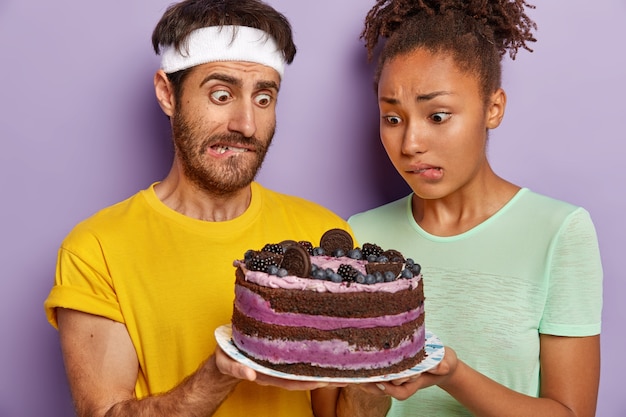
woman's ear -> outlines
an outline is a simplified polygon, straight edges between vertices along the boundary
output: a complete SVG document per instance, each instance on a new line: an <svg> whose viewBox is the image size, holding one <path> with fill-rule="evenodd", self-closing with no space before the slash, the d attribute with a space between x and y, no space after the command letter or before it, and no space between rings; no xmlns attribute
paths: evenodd
<svg viewBox="0 0 626 417"><path fill-rule="evenodd" d="M154 80L154 84L156 97L159 104L164 113L170 118L174 113L175 107L175 98L173 88L166 74L163 70L159 70L155 73Z"/></svg>
<svg viewBox="0 0 626 417"><path fill-rule="evenodd" d="M498 88L491 96L488 103L487 108L486 117L486 128L491 129L497 128L500 124L503 118L505 113L506 103L506 93L502 88Z"/></svg>

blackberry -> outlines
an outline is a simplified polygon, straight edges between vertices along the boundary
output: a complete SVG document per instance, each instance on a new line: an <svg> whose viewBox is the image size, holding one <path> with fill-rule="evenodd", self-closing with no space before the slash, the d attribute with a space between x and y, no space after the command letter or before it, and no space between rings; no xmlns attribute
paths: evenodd
<svg viewBox="0 0 626 417"><path fill-rule="evenodd" d="M313 255L313 248L314 248L311 242L309 241L298 241L300 242L296 242L305 249L306 249L309 254L312 255Z"/></svg>
<svg viewBox="0 0 626 417"><path fill-rule="evenodd" d="M246 261L246 267L250 270L264 272L268 272L268 267L272 265L280 267L282 260L282 255L277 254L270 252L259 252L258 254Z"/></svg>
<svg viewBox="0 0 626 417"><path fill-rule="evenodd" d="M362 247L362 251L363 257L367 258L371 255L375 255L376 257L380 256L383 252L383 249L379 246L375 244L369 243L364 243Z"/></svg>
<svg viewBox="0 0 626 417"><path fill-rule="evenodd" d="M337 272L343 279L343 281L350 282L355 282L358 275L360 274L358 270L357 270L353 267L347 264L341 264L338 269Z"/></svg>
<svg viewBox="0 0 626 417"><path fill-rule="evenodd" d="M262 252L270 252L276 254L283 254L284 252L283 246L280 244L271 244L267 243L262 249Z"/></svg>

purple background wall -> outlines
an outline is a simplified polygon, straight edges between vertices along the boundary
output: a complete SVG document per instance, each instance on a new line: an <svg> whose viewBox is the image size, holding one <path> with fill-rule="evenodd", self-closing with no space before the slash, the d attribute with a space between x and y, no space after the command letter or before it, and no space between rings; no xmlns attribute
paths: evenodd
<svg viewBox="0 0 626 417"><path fill-rule="evenodd" d="M95 211L126 197L166 174L171 157L168 126L153 97L152 76L159 62L150 50L150 32L170 0L117 0L94 2L78 0L34 1L0 0L0 196L0 264L4 267L0 277L0 417L73 416L56 331L45 320L42 304L52 283L57 247L72 225ZM626 247L626 191L624 108L626 65L626 1L553 0L542 2L533 14L540 28L534 54L521 52L515 62L505 67L505 86L510 100L504 124L492 134L490 156L497 172L519 184L588 208L597 226L605 271L605 298L599 416L626 417L623 377L626 372L624 327L626 288L623 260ZM269 0L292 20L299 50L295 63L287 71L279 103L277 136L259 180L268 186L315 200L346 216L403 195L407 190L388 163L377 138L377 110L371 86L371 68L366 62L364 49L358 38L364 16L372 0L319 0L315 1Z"/></svg>

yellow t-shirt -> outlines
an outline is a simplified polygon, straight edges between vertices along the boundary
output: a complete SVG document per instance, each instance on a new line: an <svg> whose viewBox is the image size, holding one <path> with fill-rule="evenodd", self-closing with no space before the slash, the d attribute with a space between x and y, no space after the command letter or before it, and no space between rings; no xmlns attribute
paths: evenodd
<svg viewBox="0 0 626 417"><path fill-rule="evenodd" d="M279 194L253 182L251 203L245 213L230 221L210 222L193 219L168 208L157 197L152 186L124 201L103 210L77 225L65 239L59 251L55 283L44 305L49 322L56 327L55 307L69 308L109 318L125 324L138 355L140 368L135 391L138 398L170 390L196 369L216 348L214 330L221 325L230 323L234 293L234 259L241 259L246 249L259 249L266 243L277 243L283 240L308 240L317 245L322 234L328 229L337 227L350 230L346 222L328 210L314 203L295 197ZM214 416L312 416L308 392L293 392L242 381Z"/></svg>

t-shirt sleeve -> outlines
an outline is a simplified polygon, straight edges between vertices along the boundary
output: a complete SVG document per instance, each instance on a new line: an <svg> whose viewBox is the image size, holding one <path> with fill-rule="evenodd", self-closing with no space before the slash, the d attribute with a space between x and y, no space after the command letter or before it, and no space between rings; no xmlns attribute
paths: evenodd
<svg viewBox="0 0 626 417"><path fill-rule="evenodd" d="M540 333L561 336L589 336L599 334L601 329L602 291L603 272L595 228L588 212L581 208L577 208L564 222L552 245L550 255L548 289L545 308L539 327Z"/></svg>
<svg viewBox="0 0 626 417"><path fill-rule="evenodd" d="M70 234L58 252L58 257L54 285L44 303L47 319L55 328L57 327L56 314L56 307L72 309L108 318L123 323L123 319L111 279L108 273L102 252L96 238L88 235L78 236ZM80 255L71 249L78 239L81 244Z"/></svg>

